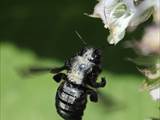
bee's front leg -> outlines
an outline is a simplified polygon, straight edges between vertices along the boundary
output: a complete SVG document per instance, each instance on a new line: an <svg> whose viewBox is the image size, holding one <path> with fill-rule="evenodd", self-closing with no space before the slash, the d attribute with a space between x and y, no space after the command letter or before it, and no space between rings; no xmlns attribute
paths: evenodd
<svg viewBox="0 0 160 120"><path fill-rule="evenodd" d="M60 82L62 80L67 80L67 75L63 73L57 73L57 74L53 76L53 78L56 82Z"/></svg>
<svg viewBox="0 0 160 120"><path fill-rule="evenodd" d="M97 88L104 87L106 84L106 80L103 76L101 79L101 82L96 82L96 80L90 80L90 85L95 88Z"/></svg>
<svg viewBox="0 0 160 120"><path fill-rule="evenodd" d="M100 87L105 87L106 83L106 79L103 77L102 76L101 81L102 82L98 83Z"/></svg>

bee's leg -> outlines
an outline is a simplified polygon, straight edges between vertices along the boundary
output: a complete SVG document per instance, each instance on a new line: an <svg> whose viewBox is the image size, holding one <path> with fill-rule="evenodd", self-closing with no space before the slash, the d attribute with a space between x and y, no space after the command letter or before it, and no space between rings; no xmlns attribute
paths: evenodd
<svg viewBox="0 0 160 120"><path fill-rule="evenodd" d="M102 76L101 81L99 84L100 84L100 87L105 87L106 83L107 80L103 77Z"/></svg>
<svg viewBox="0 0 160 120"><path fill-rule="evenodd" d="M67 80L67 75L63 73L57 73L57 74L53 76L53 78L56 82L60 82L63 78L63 80Z"/></svg>
<svg viewBox="0 0 160 120"><path fill-rule="evenodd" d="M92 82L91 80L91 86L95 88L97 88L104 87L106 84L106 80L103 76L101 79L101 82L97 82L93 80Z"/></svg>
<svg viewBox="0 0 160 120"><path fill-rule="evenodd" d="M90 100L93 102L98 102L98 96L97 92L92 89L88 88L87 89L87 94L91 95L90 96Z"/></svg>

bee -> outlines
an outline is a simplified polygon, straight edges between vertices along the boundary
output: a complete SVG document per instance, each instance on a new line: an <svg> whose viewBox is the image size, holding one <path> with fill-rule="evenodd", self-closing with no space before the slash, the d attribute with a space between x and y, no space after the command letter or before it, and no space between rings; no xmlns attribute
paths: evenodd
<svg viewBox="0 0 160 120"><path fill-rule="evenodd" d="M60 84L57 90L55 98L55 104L57 112L64 120L82 120L83 114L86 107L87 102L87 98L89 95L90 101L95 102L99 101L98 100L98 95L96 89L103 87L105 87L106 83L106 81L104 77L102 77L100 82L97 82L97 78L98 76L101 72L101 50L97 48L90 47L86 47L82 49L76 54L76 55L65 61L64 65L60 67L56 68L48 69L50 68L44 69L35 68L30 69L30 72L44 71L49 70L53 75L53 80ZM67 72L62 72L65 71Z"/></svg>
<svg viewBox="0 0 160 120"><path fill-rule="evenodd" d="M75 56L74 56L65 62L64 66L54 69L53 68L50 72L54 74L53 79L57 82L63 81L60 84L60 85L57 90L56 97L55 96L56 101L55 105L57 110L57 112L63 119L68 120L81 120L86 106L87 100L87 96L89 96L91 102L98 102L98 97L97 92L92 88L98 88L103 87L106 85L106 81L104 77L101 78L101 82L96 82L97 78L101 71L101 53L100 49L95 48L91 47L86 47L79 51ZM66 74L61 72L61 71L66 70Z"/></svg>
<svg viewBox="0 0 160 120"><path fill-rule="evenodd" d="M53 74L53 80L60 84L57 90L55 100L55 104L57 111L58 114L65 120L82 120L83 113L86 107L87 102L87 98L89 95L90 101L94 102L98 102L98 94L96 90L95 89L103 87L105 87L106 83L106 78L102 77L100 82L97 82L98 75L102 72L101 65L101 50L97 48L89 47L83 47L77 54L71 58L65 61L64 65L60 67L54 68L37 68L33 67L31 68L27 71L23 71L23 74L27 75L27 74L40 72L49 71ZM76 34L80 39L84 45L88 45L87 44L81 36L76 30L75 32ZM65 70L66 74L63 72L61 72Z"/></svg>

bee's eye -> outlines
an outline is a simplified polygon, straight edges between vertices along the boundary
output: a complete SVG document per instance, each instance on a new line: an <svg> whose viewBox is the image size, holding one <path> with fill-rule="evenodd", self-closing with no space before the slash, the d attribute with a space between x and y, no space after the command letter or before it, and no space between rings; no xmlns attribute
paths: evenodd
<svg viewBox="0 0 160 120"><path fill-rule="evenodd" d="M100 57L100 55L98 54L94 54L92 55L93 59L99 59Z"/></svg>
<svg viewBox="0 0 160 120"><path fill-rule="evenodd" d="M97 55L95 54L92 55L93 58L97 58Z"/></svg>
<svg viewBox="0 0 160 120"><path fill-rule="evenodd" d="M91 62L96 63L96 64L100 62L100 55L96 50L92 55L92 59L90 59Z"/></svg>

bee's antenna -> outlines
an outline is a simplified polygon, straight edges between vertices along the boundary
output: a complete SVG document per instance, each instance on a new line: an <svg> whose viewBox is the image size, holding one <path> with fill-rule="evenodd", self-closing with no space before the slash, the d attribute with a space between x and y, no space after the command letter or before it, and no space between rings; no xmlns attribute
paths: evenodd
<svg viewBox="0 0 160 120"><path fill-rule="evenodd" d="M78 32L78 31L75 30L75 32L78 37L82 42L85 46L86 45L88 44L86 42Z"/></svg>

